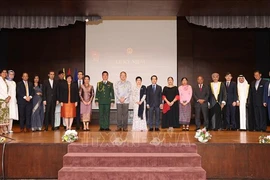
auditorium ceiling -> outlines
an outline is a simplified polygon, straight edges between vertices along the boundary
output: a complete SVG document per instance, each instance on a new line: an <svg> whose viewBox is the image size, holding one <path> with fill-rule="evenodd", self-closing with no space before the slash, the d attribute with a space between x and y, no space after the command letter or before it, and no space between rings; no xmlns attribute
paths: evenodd
<svg viewBox="0 0 270 180"><path fill-rule="evenodd" d="M270 0L0 0L0 15L29 15L34 16L38 15L67 16L75 16L73 15L82 16L92 15L107 16L168 16L211 15L270 15Z"/></svg>

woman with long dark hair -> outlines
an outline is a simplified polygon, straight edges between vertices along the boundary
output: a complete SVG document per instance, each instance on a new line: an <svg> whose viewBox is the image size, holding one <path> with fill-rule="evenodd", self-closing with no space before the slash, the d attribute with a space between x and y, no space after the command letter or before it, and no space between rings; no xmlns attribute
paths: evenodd
<svg viewBox="0 0 270 180"><path fill-rule="evenodd" d="M42 101L42 85L41 85L39 80L39 76L35 75L34 78L33 86L34 90L33 102L33 106L31 122L31 128L33 132L36 131L41 131L44 119L44 107Z"/></svg>

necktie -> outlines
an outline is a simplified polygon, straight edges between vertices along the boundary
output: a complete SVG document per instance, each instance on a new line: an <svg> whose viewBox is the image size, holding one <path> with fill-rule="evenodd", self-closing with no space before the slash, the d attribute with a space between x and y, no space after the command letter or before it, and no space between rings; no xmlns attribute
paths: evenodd
<svg viewBox="0 0 270 180"><path fill-rule="evenodd" d="M81 80L79 80L79 88L80 88L82 84Z"/></svg>
<svg viewBox="0 0 270 180"><path fill-rule="evenodd" d="M229 84L231 83L227 82L226 86L229 87Z"/></svg>
<svg viewBox="0 0 270 180"><path fill-rule="evenodd" d="M26 80L25 84L26 96L27 98L29 96L29 92L28 83Z"/></svg>
<svg viewBox="0 0 270 180"><path fill-rule="evenodd" d="M202 91L202 84L199 85L200 91Z"/></svg>
<svg viewBox="0 0 270 180"><path fill-rule="evenodd" d="M152 88L153 92L155 92L156 88L156 86L154 84Z"/></svg>

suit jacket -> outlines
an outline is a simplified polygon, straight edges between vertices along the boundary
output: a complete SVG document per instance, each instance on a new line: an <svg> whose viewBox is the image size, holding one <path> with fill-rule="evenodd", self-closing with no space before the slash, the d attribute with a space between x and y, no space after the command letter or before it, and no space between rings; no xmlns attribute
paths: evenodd
<svg viewBox="0 0 270 180"><path fill-rule="evenodd" d="M224 84L220 82L219 92L216 98L213 92L211 82L210 86L209 91L210 89L209 98L210 108L214 107L217 103L220 105L221 105L223 101L226 102L227 98L226 88Z"/></svg>
<svg viewBox="0 0 270 180"><path fill-rule="evenodd" d="M61 92L59 97L59 101L62 103L68 103L69 96L69 92L70 94L70 102L73 103L78 102L79 96L78 97L79 92L78 89L78 85L75 83L74 82L70 84L70 92L69 91L68 84L66 80L64 84L64 82L61 83L59 89L60 87L60 92Z"/></svg>
<svg viewBox="0 0 270 180"><path fill-rule="evenodd" d="M148 86L146 91L147 93L146 97L146 101L147 105L149 105L151 107L159 107L160 105L161 103L162 105L162 90L161 86L160 86L156 84L156 88L155 92L153 92L152 87L152 85L150 85Z"/></svg>
<svg viewBox="0 0 270 180"><path fill-rule="evenodd" d="M26 95L26 90L25 85L23 81L21 81L17 83L16 89L17 103L20 105L24 105L28 103L32 103L32 98L30 102L27 102L24 98ZM28 88L29 96L32 96L33 98L34 94L33 83L28 81Z"/></svg>
<svg viewBox="0 0 270 180"><path fill-rule="evenodd" d="M107 105L111 103L114 103L115 102L114 91L113 83L112 83L109 81L108 80L106 84L103 83L103 81L101 81L97 83L96 93L95 102L98 102L100 104L107 104Z"/></svg>
<svg viewBox="0 0 270 180"><path fill-rule="evenodd" d="M60 87L61 85L66 83L66 80L57 80L56 87L56 100L59 101L61 100L59 100L61 92L60 90Z"/></svg>
<svg viewBox="0 0 270 180"><path fill-rule="evenodd" d="M225 103L229 104L233 104L232 103L237 101L238 100L237 91L237 87L235 82L231 81L228 88L226 85L226 82L224 82L226 88L227 96L227 102Z"/></svg>
<svg viewBox="0 0 270 180"><path fill-rule="evenodd" d="M251 84L251 95L253 106L263 106L263 102L264 94L265 89L264 89L267 82L266 80L261 79L260 83L259 84L257 91L255 86L256 82L257 81L253 81Z"/></svg>
<svg viewBox="0 0 270 180"><path fill-rule="evenodd" d="M269 81L265 84L264 93L264 97L263 101L264 103L268 103L268 98L270 97L268 93L269 91L269 86L270 82ZM268 106L270 105L269 103Z"/></svg>
<svg viewBox="0 0 270 180"><path fill-rule="evenodd" d="M55 80L53 80L53 87L52 89L49 81L48 79L44 81L43 86L43 101L45 101L48 103L46 104L53 102L51 103L55 103L57 99L57 81Z"/></svg>
<svg viewBox="0 0 270 180"><path fill-rule="evenodd" d="M202 90L201 91L198 84L194 87L193 88L193 93L194 107L199 107L201 106L206 107L208 106L209 92L209 86L205 85L202 86ZM201 104L198 102L196 102L200 99L202 99L206 101L202 104Z"/></svg>

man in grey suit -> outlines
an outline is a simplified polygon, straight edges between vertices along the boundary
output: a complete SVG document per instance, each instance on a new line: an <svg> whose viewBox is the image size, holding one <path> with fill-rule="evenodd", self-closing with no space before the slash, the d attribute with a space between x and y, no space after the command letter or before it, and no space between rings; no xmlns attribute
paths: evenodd
<svg viewBox="0 0 270 180"><path fill-rule="evenodd" d="M153 116L154 112L155 114L155 131L159 131L160 121L160 110L162 107L162 90L161 86L157 85L157 76L155 75L154 74L151 78L151 80L152 84L147 87L147 92L146 99L147 107L149 110L149 127L150 125L149 131L153 131L153 121L154 123Z"/></svg>
<svg viewBox="0 0 270 180"><path fill-rule="evenodd" d="M208 129L209 127L208 107L209 89L210 88L206 85L204 85L204 79L202 76L198 76L197 80L197 84L194 88L193 86L193 96L195 111L195 116L196 132L199 128L200 130L201 122L200 117L202 112L204 120L204 127Z"/></svg>

